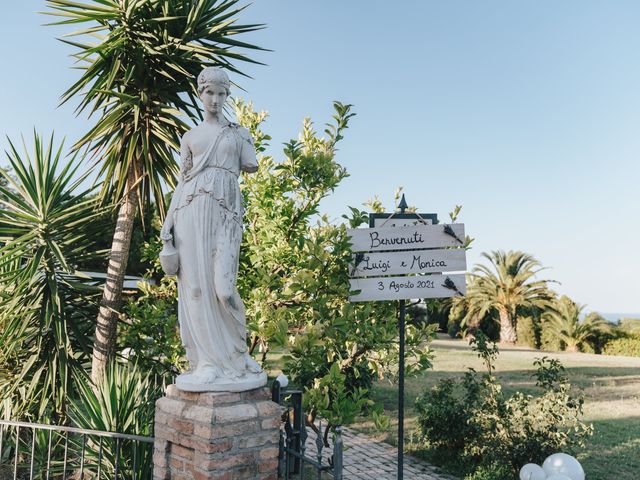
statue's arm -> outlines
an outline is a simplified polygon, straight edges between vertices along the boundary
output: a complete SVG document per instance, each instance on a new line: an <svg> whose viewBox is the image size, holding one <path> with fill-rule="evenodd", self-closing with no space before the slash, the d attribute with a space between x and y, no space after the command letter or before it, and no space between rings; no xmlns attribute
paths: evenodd
<svg viewBox="0 0 640 480"><path fill-rule="evenodd" d="M181 196L182 185L184 176L192 167L192 154L187 141L187 133L182 137L180 147L181 169L177 184L172 197L170 204L160 235L161 240L165 241L169 241L173 239L171 232L173 225L173 214Z"/></svg>
<svg viewBox="0 0 640 480"><path fill-rule="evenodd" d="M240 127L239 130L239 134L241 139L240 156L240 170L250 173L256 172L258 169L257 157L254 145L253 139L247 129Z"/></svg>

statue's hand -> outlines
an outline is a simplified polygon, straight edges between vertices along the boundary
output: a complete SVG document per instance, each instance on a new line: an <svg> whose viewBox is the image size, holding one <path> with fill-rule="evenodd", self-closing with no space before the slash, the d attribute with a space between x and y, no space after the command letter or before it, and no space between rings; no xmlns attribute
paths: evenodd
<svg viewBox="0 0 640 480"><path fill-rule="evenodd" d="M173 238L173 234L172 236L171 231L173 227L173 222L169 215L165 221L161 229L160 234L160 239L164 242L171 241Z"/></svg>

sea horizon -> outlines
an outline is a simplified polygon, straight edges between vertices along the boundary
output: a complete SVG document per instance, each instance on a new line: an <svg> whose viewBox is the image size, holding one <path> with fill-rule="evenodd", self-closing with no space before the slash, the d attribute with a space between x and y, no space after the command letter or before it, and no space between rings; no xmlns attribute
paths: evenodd
<svg viewBox="0 0 640 480"><path fill-rule="evenodd" d="M640 313L636 312L636 313L623 312L625 313L613 312L609 312L605 313L601 312L597 312L607 320L612 323L616 323L620 320L626 318L636 319L640 319Z"/></svg>

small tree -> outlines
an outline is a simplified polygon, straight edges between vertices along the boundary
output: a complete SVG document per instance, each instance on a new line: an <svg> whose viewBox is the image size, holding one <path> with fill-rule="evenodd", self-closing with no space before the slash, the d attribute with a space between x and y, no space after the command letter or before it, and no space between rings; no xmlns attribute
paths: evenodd
<svg viewBox="0 0 640 480"><path fill-rule="evenodd" d="M612 328L610 324L602 317L596 314L590 314L581 320L581 316L584 306L576 303L566 296L562 296L553 306L553 308L544 313L544 328L548 330L548 334L558 339L568 352L574 352L582 351L587 345L594 347L594 343L600 334L611 332Z"/></svg>
<svg viewBox="0 0 640 480"><path fill-rule="evenodd" d="M535 276L542 270L541 264L530 255L515 251L493 251L481 255L489 261L489 265L478 264L474 267L465 302L466 306L466 313L463 323L467 323L473 319L483 319L492 309L499 315L500 330L500 341L504 343L513 344L517 343L517 336L516 325L519 308L546 308L553 296L547 288L548 280L536 280Z"/></svg>
<svg viewBox="0 0 640 480"><path fill-rule="evenodd" d="M275 346L286 350L284 369L297 386L316 392L307 396L310 425L319 411L323 417L346 423L369 404L363 401L374 378L397 373L398 354L396 307L393 302L349 303L349 272L353 257L345 227L358 227L368 220L367 214L355 208L339 222L334 223L320 213L320 203L347 176L347 172L336 160L337 146L354 115L350 106L335 101L333 121L325 126L324 135L318 134L310 120L305 119L299 138L285 143L283 161L276 161L271 155L260 155L258 172L243 178L242 187L246 204L245 225L239 276L239 287L247 308L251 351L266 360L268 351ZM426 342L435 328L419 323L407 326L406 371L411 374L429 367L431 356ZM267 113L253 111L252 106L237 101L235 107L239 121L252 132L258 152L264 152L270 137L260 130Z"/></svg>

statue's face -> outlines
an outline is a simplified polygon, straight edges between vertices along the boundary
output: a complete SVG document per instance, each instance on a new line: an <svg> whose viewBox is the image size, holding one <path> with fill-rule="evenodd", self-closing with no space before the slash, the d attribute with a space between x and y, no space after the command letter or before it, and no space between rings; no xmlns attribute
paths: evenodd
<svg viewBox="0 0 640 480"><path fill-rule="evenodd" d="M227 98L227 90L222 86L214 84L208 84L203 90L200 95L205 110L212 114L216 114L220 113Z"/></svg>

